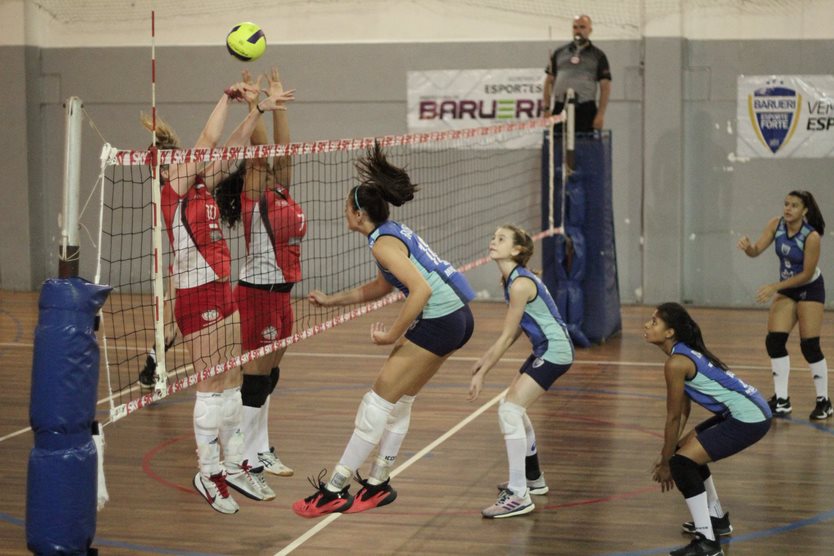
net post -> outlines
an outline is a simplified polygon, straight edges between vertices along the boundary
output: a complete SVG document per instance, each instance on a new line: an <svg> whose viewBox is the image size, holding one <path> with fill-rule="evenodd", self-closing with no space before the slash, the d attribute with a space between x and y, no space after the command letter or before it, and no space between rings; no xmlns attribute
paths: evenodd
<svg viewBox="0 0 834 556"><path fill-rule="evenodd" d="M59 248L59 264L58 271L60 279L79 275L79 195L81 144L81 125L83 110L83 105L80 98L73 96L65 100L65 148L63 186L63 201L60 221L61 233Z"/></svg>

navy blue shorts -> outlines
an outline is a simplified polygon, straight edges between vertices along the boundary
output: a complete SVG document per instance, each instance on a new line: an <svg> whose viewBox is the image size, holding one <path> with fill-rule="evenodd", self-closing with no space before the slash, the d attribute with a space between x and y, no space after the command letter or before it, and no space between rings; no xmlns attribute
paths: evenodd
<svg viewBox="0 0 834 556"><path fill-rule="evenodd" d="M519 373L527 374L537 382L543 389L547 391L557 379L565 373L571 366L571 364L559 364L548 362L531 354L519 370Z"/></svg>
<svg viewBox="0 0 834 556"><path fill-rule="evenodd" d="M795 287L779 290L778 293L791 299L796 302L814 302L825 303L825 288L823 276L821 275L811 283Z"/></svg>
<svg viewBox="0 0 834 556"><path fill-rule="evenodd" d="M442 317L430 319L419 319L414 322L406 333L404 337L416 345L441 357L445 356L465 345L471 337L474 330L474 318L468 304L459 309Z"/></svg>
<svg viewBox="0 0 834 556"><path fill-rule="evenodd" d="M723 417L719 416L707 420L696 427L697 437L712 461L718 461L735 454L754 444L766 435L771 425L771 418L755 423L742 422L730 416Z"/></svg>

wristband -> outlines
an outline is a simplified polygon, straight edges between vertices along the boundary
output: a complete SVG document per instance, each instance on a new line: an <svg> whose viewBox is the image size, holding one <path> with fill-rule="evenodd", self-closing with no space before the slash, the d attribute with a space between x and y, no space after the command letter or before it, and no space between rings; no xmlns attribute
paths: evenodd
<svg viewBox="0 0 834 556"><path fill-rule="evenodd" d="M259 102L257 105L256 103L256 108L260 114L264 114L266 112L262 109L261 108Z"/></svg>

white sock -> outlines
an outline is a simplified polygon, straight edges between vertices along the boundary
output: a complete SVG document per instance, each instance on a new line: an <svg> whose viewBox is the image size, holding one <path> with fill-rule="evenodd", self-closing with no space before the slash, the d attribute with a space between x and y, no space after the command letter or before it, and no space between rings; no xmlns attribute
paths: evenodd
<svg viewBox="0 0 834 556"><path fill-rule="evenodd" d="M225 463L241 464L247 458L244 454L245 437L240 429L241 423L242 403L240 387L225 389L222 394L223 406L223 412L221 424L219 428L219 437Z"/></svg>
<svg viewBox="0 0 834 556"><path fill-rule="evenodd" d="M367 459L376 446L373 444L353 433L348 443L340 460L339 464L344 467L354 470L358 469Z"/></svg>
<svg viewBox="0 0 834 556"><path fill-rule="evenodd" d="M527 443L527 447L526 456L528 457L533 455L537 453L537 449L535 432L531 421L525 410L523 418Z"/></svg>
<svg viewBox="0 0 834 556"><path fill-rule="evenodd" d="M788 399L788 382L790 370L790 357L788 356L777 358L771 358L771 364L775 391L777 398Z"/></svg>
<svg viewBox="0 0 834 556"><path fill-rule="evenodd" d="M707 498L707 502L710 516L720 518L725 515L717 494L712 476L709 476L704 482Z"/></svg>
<svg viewBox="0 0 834 556"><path fill-rule="evenodd" d="M715 540L715 536L712 527L707 502L707 494L705 492L696 496L684 499L692 516L696 532L703 534L708 540Z"/></svg>
<svg viewBox="0 0 834 556"><path fill-rule="evenodd" d="M259 417L261 408L257 408L244 405L242 408L240 428L244 436L244 457L248 460L250 464L257 467L258 463L257 452L259 451L256 443L260 421Z"/></svg>
<svg viewBox="0 0 834 556"><path fill-rule="evenodd" d="M518 496L523 496L527 489L527 484L525 468L525 452L526 440L517 438L505 439L506 450L508 455L509 471L509 480L508 487L512 492Z"/></svg>
<svg viewBox="0 0 834 556"><path fill-rule="evenodd" d="M817 362L809 364L811 370L817 397L828 398L828 371L826 359L823 359Z"/></svg>
<svg viewBox="0 0 834 556"><path fill-rule="evenodd" d="M335 468L328 482L325 487L328 491L335 492L341 491L350 480L353 474L353 469L347 467L339 463Z"/></svg>
<svg viewBox="0 0 834 556"><path fill-rule="evenodd" d="M265 403L260 409L259 417L260 421L260 425L258 429L258 437L254 440L256 441L255 445L258 452L269 452L271 446L269 440L268 428L269 414L269 409L271 396L267 396Z"/></svg>

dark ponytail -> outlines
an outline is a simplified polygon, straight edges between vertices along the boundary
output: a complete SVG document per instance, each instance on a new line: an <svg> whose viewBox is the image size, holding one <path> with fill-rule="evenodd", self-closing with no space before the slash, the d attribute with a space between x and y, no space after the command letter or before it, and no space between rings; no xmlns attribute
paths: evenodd
<svg viewBox="0 0 834 556"><path fill-rule="evenodd" d="M241 199L241 193L243 189L246 170L246 164L241 164L238 168L220 181L214 188L213 195L219 208L221 221L230 227L234 227L240 221L242 212Z"/></svg>
<svg viewBox="0 0 834 556"><path fill-rule="evenodd" d="M807 210L806 219L809 225L820 234L821 237L824 236L825 222L818 205L813 195L808 191L793 190L787 195L799 198Z"/></svg>
<svg viewBox="0 0 834 556"><path fill-rule="evenodd" d="M412 183L406 169L395 166L388 161L378 142L375 142L374 147L356 162L356 168L359 175L360 184L351 189L349 196L352 206L358 210L364 210L372 221L377 224L388 220L390 212L389 203L395 206L400 206L413 199L415 193L420 187Z"/></svg>
<svg viewBox="0 0 834 556"><path fill-rule="evenodd" d="M704 343L699 325L694 321L684 307L677 303L669 302L659 305L656 309L659 318L665 322L667 326L675 331L675 339L686 344L694 350L699 352L703 355L716 366L726 371L729 368L720 359L707 349Z"/></svg>

